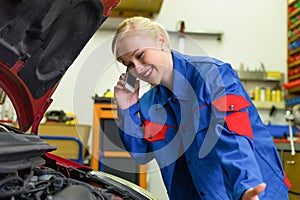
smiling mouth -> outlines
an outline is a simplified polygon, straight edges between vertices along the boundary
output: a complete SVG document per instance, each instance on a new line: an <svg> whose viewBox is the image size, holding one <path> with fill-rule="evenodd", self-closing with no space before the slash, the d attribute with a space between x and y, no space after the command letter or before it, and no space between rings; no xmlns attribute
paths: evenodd
<svg viewBox="0 0 300 200"><path fill-rule="evenodd" d="M153 70L153 66L151 67L150 67L148 71L146 73L145 72L143 76L148 79L149 79L151 74Z"/></svg>

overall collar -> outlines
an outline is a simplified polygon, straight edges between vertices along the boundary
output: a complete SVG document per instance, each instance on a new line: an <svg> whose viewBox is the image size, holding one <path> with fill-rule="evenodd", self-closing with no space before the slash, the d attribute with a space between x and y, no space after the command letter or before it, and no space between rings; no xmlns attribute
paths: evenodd
<svg viewBox="0 0 300 200"><path fill-rule="evenodd" d="M155 86L153 89L155 89L155 93L157 94L157 103L163 105L167 102L170 97L185 101L189 99L188 96L187 91L189 82L188 82L187 78L186 61L185 56L177 52L172 50L173 64L174 75L173 76L173 87L172 91L162 85Z"/></svg>
<svg viewBox="0 0 300 200"><path fill-rule="evenodd" d="M174 75L173 80L173 93L177 98L179 100L187 100L189 99L189 95L187 94L187 90L189 87L189 82L187 79L188 75L187 68L187 64L186 57L178 52L172 50L173 64Z"/></svg>

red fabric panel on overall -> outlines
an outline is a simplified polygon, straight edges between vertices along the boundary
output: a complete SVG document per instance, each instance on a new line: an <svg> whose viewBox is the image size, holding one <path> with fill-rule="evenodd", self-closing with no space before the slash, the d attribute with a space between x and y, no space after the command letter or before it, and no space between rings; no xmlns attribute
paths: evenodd
<svg viewBox="0 0 300 200"><path fill-rule="evenodd" d="M286 173L284 173L284 182L286 186L290 189L292 186L289 180L286 175Z"/></svg>
<svg viewBox="0 0 300 200"><path fill-rule="evenodd" d="M234 113L229 115L225 117L225 120L228 127L230 131L231 131L243 136L247 136L253 139L252 129L249 118L248 113L249 112L236 112Z"/></svg>
<svg viewBox="0 0 300 200"><path fill-rule="evenodd" d="M226 112L227 111L238 111L247 107L251 105L249 101L248 101L242 96L235 95L231 94L220 97L211 103L214 106L220 111Z"/></svg>
<svg viewBox="0 0 300 200"><path fill-rule="evenodd" d="M159 140L163 140L165 137L167 129L167 125L157 123L146 120L143 122L144 130L144 137L147 141L151 142Z"/></svg>
<svg viewBox="0 0 300 200"><path fill-rule="evenodd" d="M249 101L247 100L242 96L231 94L229 94L221 97L212 102L212 105L216 107L219 111L224 112L234 112L224 117L229 130L243 136L247 136L252 139L253 139L252 127L251 126L249 116L247 111L241 112L241 110L251 105Z"/></svg>

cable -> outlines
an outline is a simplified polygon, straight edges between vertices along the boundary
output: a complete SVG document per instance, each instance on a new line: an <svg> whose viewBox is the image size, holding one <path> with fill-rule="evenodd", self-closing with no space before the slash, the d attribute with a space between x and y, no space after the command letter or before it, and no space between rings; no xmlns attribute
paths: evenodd
<svg viewBox="0 0 300 200"><path fill-rule="evenodd" d="M18 195L22 193L24 189L24 183L23 179L17 176L10 176L5 178L1 180L0 181L0 198L8 197L9 196L14 195Z"/></svg>

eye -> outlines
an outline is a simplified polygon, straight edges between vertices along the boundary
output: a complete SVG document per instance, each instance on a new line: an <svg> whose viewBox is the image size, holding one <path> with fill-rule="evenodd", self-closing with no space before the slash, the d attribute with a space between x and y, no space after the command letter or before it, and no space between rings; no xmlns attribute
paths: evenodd
<svg viewBox="0 0 300 200"><path fill-rule="evenodd" d="M128 63L125 65L128 69L129 70L134 68L134 64L132 63Z"/></svg>
<svg viewBox="0 0 300 200"><path fill-rule="evenodd" d="M141 59L143 57L144 53L144 51L137 53L136 56L137 59Z"/></svg>

